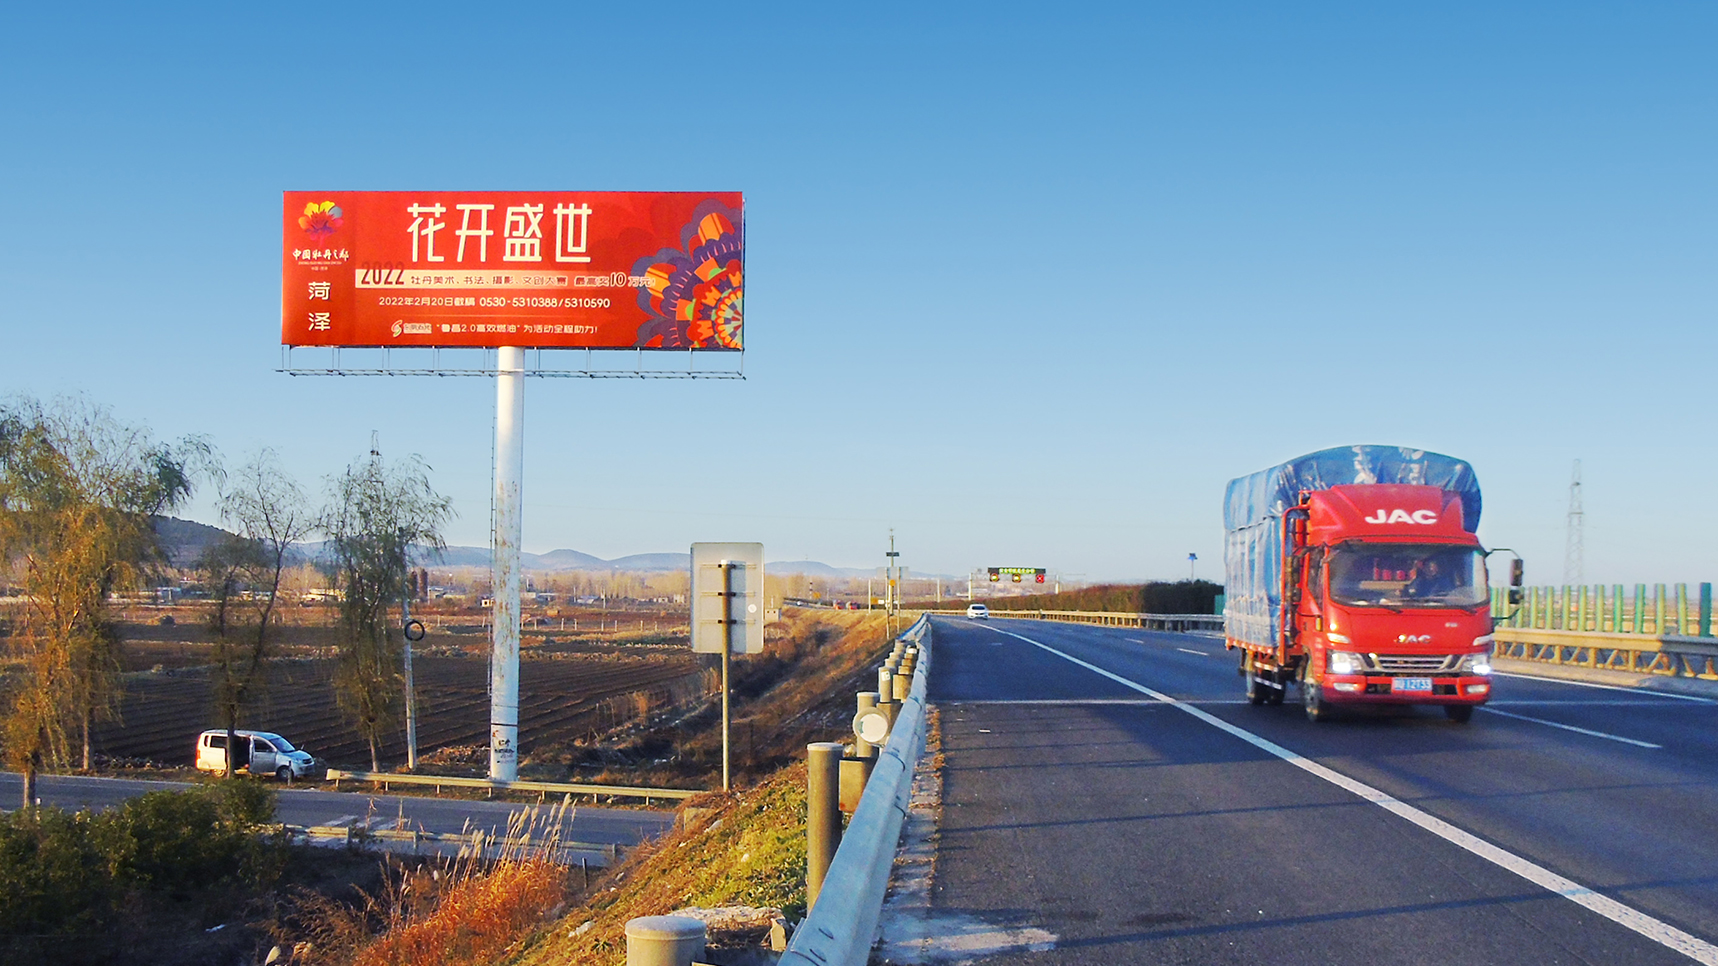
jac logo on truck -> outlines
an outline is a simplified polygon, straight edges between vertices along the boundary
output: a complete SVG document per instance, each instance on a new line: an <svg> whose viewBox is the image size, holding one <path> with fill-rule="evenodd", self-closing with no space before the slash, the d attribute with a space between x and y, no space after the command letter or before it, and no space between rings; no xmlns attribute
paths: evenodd
<svg viewBox="0 0 1718 966"><path fill-rule="evenodd" d="M1380 509L1372 516L1368 516L1363 518L1366 523L1378 525L1403 523L1407 524L1430 525L1438 522L1438 515L1434 511L1426 510L1418 510L1411 513L1402 509L1387 511Z"/></svg>
<svg viewBox="0 0 1718 966"><path fill-rule="evenodd" d="M1397 643L1429 643L1432 639L1431 635L1413 635L1403 634L1398 636Z"/></svg>

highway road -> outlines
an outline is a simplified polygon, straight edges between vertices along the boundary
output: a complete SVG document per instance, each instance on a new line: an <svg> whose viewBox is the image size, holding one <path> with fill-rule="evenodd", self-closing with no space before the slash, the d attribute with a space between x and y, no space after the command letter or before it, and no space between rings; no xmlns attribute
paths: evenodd
<svg viewBox="0 0 1718 966"><path fill-rule="evenodd" d="M997 953L1017 963L1511 964L1718 964L1718 701L1499 675L1494 701L1463 726L1431 708L1310 723L1296 704L1258 708L1245 703L1235 658L1215 638L1020 620L936 619L930 698L940 709L944 759L941 822L929 916L1038 940Z"/></svg>
<svg viewBox="0 0 1718 966"><path fill-rule="evenodd" d="M480 830L486 833L505 833L512 815L529 807L514 803L282 788L278 792L276 821L299 826L334 826L413 830L450 834ZM674 823L673 812L577 806L563 834L566 839L583 843L627 847L662 833ZM39 787L42 803L69 809L109 807L152 790L181 790L198 786L183 783L73 776L42 776ZM0 772L0 806L14 807L22 795L21 775ZM583 857L598 865L604 853L592 852Z"/></svg>

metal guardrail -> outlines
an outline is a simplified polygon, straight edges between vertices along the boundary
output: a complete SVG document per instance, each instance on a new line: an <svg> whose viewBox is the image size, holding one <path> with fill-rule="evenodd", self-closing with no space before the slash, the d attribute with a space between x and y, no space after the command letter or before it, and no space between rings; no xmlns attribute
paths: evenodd
<svg viewBox="0 0 1718 966"><path fill-rule="evenodd" d="M1106 626L1138 627L1142 629L1181 632L1192 630L1224 630L1224 615L1188 614L1150 614L1144 613L993 609L988 613L991 618L1029 619L1091 624ZM964 615L964 609L925 611L931 613L958 616Z"/></svg>
<svg viewBox="0 0 1718 966"><path fill-rule="evenodd" d="M864 966L868 961L910 796L914 771L926 741L926 694L932 653L928 618L923 616L900 638L919 644L921 656L913 673L913 683L825 877L816 902L779 961L780 966Z"/></svg>
<svg viewBox="0 0 1718 966"><path fill-rule="evenodd" d="M1713 622L1713 584L1699 583L1691 595L1688 583L1652 585L1650 595L1647 584L1633 584L1632 595L1626 585L1593 585L1531 586L1522 588L1519 606L1508 602L1509 587L1492 587L1492 614L1510 628L1596 632L1673 637L1713 638L1718 631Z"/></svg>
<svg viewBox="0 0 1718 966"><path fill-rule="evenodd" d="M1718 639L1678 635L1648 636L1630 633L1537 629L1501 626L1494 632L1497 656L1548 664L1706 680L1718 680Z"/></svg>
<svg viewBox="0 0 1718 966"><path fill-rule="evenodd" d="M703 794L700 790L677 789L580 783L564 783L523 780L509 781L495 781L483 778L390 773L334 769L327 771L327 779L337 785L340 780L379 782L385 792L390 784L398 784L436 787L438 794L441 787L481 788L490 791L520 791L547 794L607 795L613 798L642 798L648 803L651 799L684 800Z"/></svg>

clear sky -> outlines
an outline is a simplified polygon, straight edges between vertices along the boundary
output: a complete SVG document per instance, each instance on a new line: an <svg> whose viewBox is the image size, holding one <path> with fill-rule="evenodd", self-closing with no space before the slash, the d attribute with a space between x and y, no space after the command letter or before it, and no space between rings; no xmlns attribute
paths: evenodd
<svg viewBox="0 0 1718 966"><path fill-rule="evenodd" d="M526 398L525 549L573 548L603 556L682 549L695 540L763 540L770 558L880 565L890 526L914 571L959 573L984 565L1045 566L1086 580L1184 576L1191 551L1208 577L1219 571L1224 482L1307 450L1356 442L1414 445L1471 460L1485 489L1484 540L1523 550L1531 580L1560 581L1570 462L1584 460L1589 580L1691 582L1718 577L1718 460L1712 438L1718 131L1718 8L1711 4L1227 4L503 5L409 5L5 6L0 108L0 390L43 396L80 391L164 437L204 432L231 458L271 445L312 489L379 438L386 454L422 453L459 510L450 542L487 544L494 386L486 379L310 379L278 375L280 192L286 189L742 189L748 213L747 381L734 383L531 381Z"/></svg>

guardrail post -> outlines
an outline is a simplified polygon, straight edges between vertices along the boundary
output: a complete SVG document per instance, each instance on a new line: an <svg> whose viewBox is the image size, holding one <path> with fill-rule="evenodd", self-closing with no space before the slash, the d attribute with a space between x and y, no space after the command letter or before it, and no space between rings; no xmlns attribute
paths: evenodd
<svg viewBox="0 0 1718 966"><path fill-rule="evenodd" d="M873 691L857 692L856 701L856 717L862 717L866 712L876 710L878 702L878 693ZM869 742L861 735L856 734L853 755L858 758L875 758L878 753L876 746Z"/></svg>
<svg viewBox="0 0 1718 966"><path fill-rule="evenodd" d="M887 715L892 725L898 712L899 704L893 700L893 677L891 669L886 666L878 669L878 678L876 707Z"/></svg>
<svg viewBox="0 0 1718 966"><path fill-rule="evenodd" d="M839 775L843 746L835 742L814 742L807 745L808 782L807 809L807 911L813 907L840 842L841 824L839 805Z"/></svg>
<svg viewBox="0 0 1718 966"><path fill-rule="evenodd" d="M630 919L625 926L627 944L626 955L626 966L690 966L704 951L706 940L706 927L702 921L682 916L648 916Z"/></svg>
<svg viewBox="0 0 1718 966"><path fill-rule="evenodd" d="M1712 637L1712 583L1703 581L1699 586L1699 600L1698 623L1695 636L1706 637Z"/></svg>
<svg viewBox="0 0 1718 966"><path fill-rule="evenodd" d="M850 814L855 811L877 761L876 757L843 756L839 762L838 785L838 808L841 813Z"/></svg>

